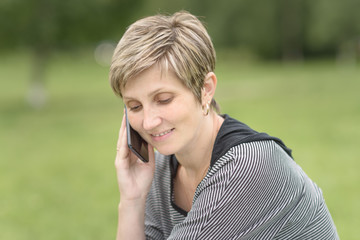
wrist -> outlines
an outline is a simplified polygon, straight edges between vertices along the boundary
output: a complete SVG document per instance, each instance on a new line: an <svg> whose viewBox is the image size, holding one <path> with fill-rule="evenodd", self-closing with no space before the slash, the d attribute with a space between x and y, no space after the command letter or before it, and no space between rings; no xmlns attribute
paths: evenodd
<svg viewBox="0 0 360 240"><path fill-rule="evenodd" d="M120 191L120 202L119 204L134 205L145 204L147 198L148 192L144 192L133 194L135 193L127 194Z"/></svg>
<svg viewBox="0 0 360 240"><path fill-rule="evenodd" d="M126 200L122 199L118 206L118 230L117 239L141 239L144 237L145 211L145 201L139 199L135 200Z"/></svg>
<svg viewBox="0 0 360 240"><path fill-rule="evenodd" d="M118 205L118 209L120 210L127 211L138 211L144 209L145 209L146 199L147 198L141 198L137 199L120 199L120 201Z"/></svg>

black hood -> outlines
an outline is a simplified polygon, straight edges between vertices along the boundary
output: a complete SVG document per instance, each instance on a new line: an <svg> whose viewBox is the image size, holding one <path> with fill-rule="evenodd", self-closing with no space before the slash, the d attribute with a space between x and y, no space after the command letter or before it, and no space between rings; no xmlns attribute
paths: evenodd
<svg viewBox="0 0 360 240"><path fill-rule="evenodd" d="M232 118L225 114L223 115L224 121L221 127L215 140L214 147L212 154L211 160L210 167L212 167L218 159L233 147L240 144L245 143L256 141L271 140L275 141L281 148L283 148L286 153L292 158L291 149L287 148L283 142L278 138L270 136L265 133L260 133L252 129L245 124L237 120Z"/></svg>

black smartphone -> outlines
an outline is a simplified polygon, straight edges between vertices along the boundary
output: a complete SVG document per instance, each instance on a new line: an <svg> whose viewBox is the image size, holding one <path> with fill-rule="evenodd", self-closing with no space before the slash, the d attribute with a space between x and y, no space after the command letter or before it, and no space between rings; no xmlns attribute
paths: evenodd
<svg viewBox="0 0 360 240"><path fill-rule="evenodd" d="M127 143L129 148L138 158L144 162L149 162L148 145L146 141L141 137L139 133L134 130L129 123L127 113L127 109L125 105L125 111L127 138Z"/></svg>

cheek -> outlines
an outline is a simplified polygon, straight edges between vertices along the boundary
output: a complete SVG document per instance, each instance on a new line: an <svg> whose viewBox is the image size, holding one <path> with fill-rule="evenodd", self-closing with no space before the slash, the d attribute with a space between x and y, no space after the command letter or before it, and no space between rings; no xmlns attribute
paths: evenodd
<svg viewBox="0 0 360 240"><path fill-rule="evenodd" d="M203 114L202 115L202 110L200 104L197 104L197 102L190 102L188 101L183 104L179 104L178 107L174 108L171 112L171 114L168 114L170 120L171 119L179 124L185 125L189 127L195 124L199 121Z"/></svg>
<svg viewBox="0 0 360 240"><path fill-rule="evenodd" d="M142 122L141 117L133 114L129 114L128 118L129 120L129 122L132 128L138 132L140 132L142 124L140 123Z"/></svg>

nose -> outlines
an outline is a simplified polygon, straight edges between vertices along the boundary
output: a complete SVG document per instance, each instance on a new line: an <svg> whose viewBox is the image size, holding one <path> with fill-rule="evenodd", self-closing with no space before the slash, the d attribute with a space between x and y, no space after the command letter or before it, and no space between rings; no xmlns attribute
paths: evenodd
<svg viewBox="0 0 360 240"><path fill-rule="evenodd" d="M146 110L144 107L143 114L143 126L144 130L149 131L155 128L160 125L161 121L161 119L157 111L153 109L147 108Z"/></svg>

